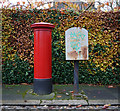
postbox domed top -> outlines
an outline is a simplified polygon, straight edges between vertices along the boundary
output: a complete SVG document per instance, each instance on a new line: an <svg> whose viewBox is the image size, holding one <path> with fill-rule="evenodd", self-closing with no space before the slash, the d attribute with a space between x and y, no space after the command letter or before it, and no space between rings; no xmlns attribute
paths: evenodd
<svg viewBox="0 0 120 111"><path fill-rule="evenodd" d="M55 25L49 23L43 22L39 22L41 23L35 23L31 25L31 28L43 28L41 27L48 28L55 28Z"/></svg>

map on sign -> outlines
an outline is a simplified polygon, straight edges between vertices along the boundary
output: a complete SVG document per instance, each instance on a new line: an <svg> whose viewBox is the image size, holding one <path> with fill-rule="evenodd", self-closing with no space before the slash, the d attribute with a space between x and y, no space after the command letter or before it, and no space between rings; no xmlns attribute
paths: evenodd
<svg viewBox="0 0 120 111"><path fill-rule="evenodd" d="M66 60L88 60L88 31L86 29L78 27L75 27L71 28L65 31L65 35L66 51Z"/></svg>

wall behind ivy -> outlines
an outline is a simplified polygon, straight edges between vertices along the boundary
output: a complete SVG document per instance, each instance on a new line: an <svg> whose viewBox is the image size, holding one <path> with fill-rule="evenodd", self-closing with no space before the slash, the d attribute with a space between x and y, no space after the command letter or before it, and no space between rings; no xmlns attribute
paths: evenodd
<svg viewBox="0 0 120 111"><path fill-rule="evenodd" d="M73 65L74 67L73 61L65 61L65 30L72 27L82 27L88 30L89 44L89 61L79 61L79 83L96 84L120 84L120 78L119 71L120 73L119 65L120 53L118 44L119 40L118 36L119 32L119 12L88 12L90 11L81 12L81 14L75 13L71 11L60 11L55 9L51 10L39 10L35 9L31 10L18 10L2 9L2 63L3 83L10 84L17 83L15 84L22 83L32 83L33 81L34 69L33 71L34 65L34 40L33 29L30 28L30 25L37 22L48 22L54 24L56 28L52 32L52 71L53 83L66 84L73 83Z"/></svg>

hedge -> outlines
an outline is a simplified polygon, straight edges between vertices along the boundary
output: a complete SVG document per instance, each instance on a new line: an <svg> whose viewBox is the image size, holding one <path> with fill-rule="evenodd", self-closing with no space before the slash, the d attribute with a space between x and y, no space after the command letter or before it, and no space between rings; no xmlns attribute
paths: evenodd
<svg viewBox="0 0 120 111"><path fill-rule="evenodd" d="M89 61L79 61L79 82L89 84L120 84L120 77L119 73L120 71L119 64L120 54L118 42L119 42L118 33L119 35L119 12L92 12L88 11L80 12L82 14L75 13L71 11L65 10L61 11L56 9L50 10L51 9L41 10L34 9L32 10L20 10L6 9L2 9L2 55L3 55L2 59L2 63L3 83L10 84L14 84L12 83L18 84L24 82L29 83L33 83L33 78L34 70L33 72L34 64L34 40L33 29L30 28L30 25L37 22L48 22L54 24L56 28L52 32L52 71L53 83L65 84L69 84L73 83L73 65L74 67L73 61L65 61L65 30L72 27L82 27L88 30L89 46Z"/></svg>

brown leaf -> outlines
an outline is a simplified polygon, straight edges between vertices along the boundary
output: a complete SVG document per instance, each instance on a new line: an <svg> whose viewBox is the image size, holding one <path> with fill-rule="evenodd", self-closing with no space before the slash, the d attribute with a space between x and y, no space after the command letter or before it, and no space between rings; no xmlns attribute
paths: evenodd
<svg viewBox="0 0 120 111"><path fill-rule="evenodd" d="M74 91L70 91L70 93L74 93Z"/></svg>
<svg viewBox="0 0 120 111"><path fill-rule="evenodd" d="M63 97L59 95L60 96L56 96L59 98Z"/></svg>
<svg viewBox="0 0 120 111"><path fill-rule="evenodd" d="M21 83L21 85L29 85L26 83Z"/></svg>
<svg viewBox="0 0 120 111"><path fill-rule="evenodd" d="M113 86L111 85L109 86L107 87L109 88L113 88Z"/></svg>
<svg viewBox="0 0 120 111"><path fill-rule="evenodd" d="M36 108L36 106L34 106L32 107Z"/></svg>
<svg viewBox="0 0 120 111"><path fill-rule="evenodd" d="M75 107L77 108L82 107L82 105L78 105L78 106Z"/></svg>
<svg viewBox="0 0 120 111"><path fill-rule="evenodd" d="M107 104L103 106L103 109L105 109L109 107L110 106L112 105L109 104Z"/></svg>

